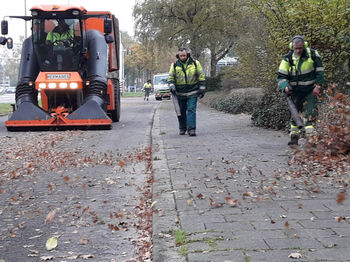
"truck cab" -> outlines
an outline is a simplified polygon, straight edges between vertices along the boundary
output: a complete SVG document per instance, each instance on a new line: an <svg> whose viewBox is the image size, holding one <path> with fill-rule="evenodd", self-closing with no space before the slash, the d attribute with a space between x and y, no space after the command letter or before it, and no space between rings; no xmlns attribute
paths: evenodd
<svg viewBox="0 0 350 262"><path fill-rule="evenodd" d="M166 98L170 99L171 95L170 90L167 83L168 78L169 74L167 73L161 73L163 74L158 74L154 75L153 79L153 83L155 98L157 100L163 100L161 99Z"/></svg>

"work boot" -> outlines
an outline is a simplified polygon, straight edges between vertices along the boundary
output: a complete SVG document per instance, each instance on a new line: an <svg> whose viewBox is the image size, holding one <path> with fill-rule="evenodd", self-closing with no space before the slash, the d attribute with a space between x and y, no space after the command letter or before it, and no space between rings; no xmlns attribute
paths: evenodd
<svg viewBox="0 0 350 262"><path fill-rule="evenodd" d="M189 136L196 136L195 130L189 130L188 133Z"/></svg>
<svg viewBox="0 0 350 262"><path fill-rule="evenodd" d="M147 101L149 101L149 98L147 98Z"/></svg>
<svg viewBox="0 0 350 262"><path fill-rule="evenodd" d="M180 130L179 133L179 135L185 135L186 134L186 130Z"/></svg>
<svg viewBox="0 0 350 262"><path fill-rule="evenodd" d="M292 134L291 137L291 139L288 143L288 145L298 145L299 135L295 134Z"/></svg>

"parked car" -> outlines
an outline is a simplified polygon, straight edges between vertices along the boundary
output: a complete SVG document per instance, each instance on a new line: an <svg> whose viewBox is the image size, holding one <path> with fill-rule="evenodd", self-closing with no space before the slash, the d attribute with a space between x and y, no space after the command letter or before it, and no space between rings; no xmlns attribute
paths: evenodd
<svg viewBox="0 0 350 262"><path fill-rule="evenodd" d="M161 99L166 98L170 99L171 93L170 95L170 90L167 83L168 78L169 74L168 73L164 73L162 74L158 74L154 75L153 79L153 83L155 98L157 100L163 100Z"/></svg>

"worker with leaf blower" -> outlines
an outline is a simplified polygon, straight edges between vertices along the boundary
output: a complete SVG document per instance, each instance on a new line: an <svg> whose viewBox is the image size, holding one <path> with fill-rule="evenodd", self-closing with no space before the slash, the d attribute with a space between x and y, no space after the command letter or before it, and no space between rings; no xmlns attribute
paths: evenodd
<svg viewBox="0 0 350 262"><path fill-rule="evenodd" d="M196 136L196 115L197 97L202 98L205 93L205 76L201 64L190 56L190 52L185 48L179 48L177 55L176 54L177 61L171 65L168 80L169 88L174 98L178 100L178 104L181 112L177 112L179 124L179 135L185 135L187 130L189 136Z"/></svg>
<svg viewBox="0 0 350 262"><path fill-rule="evenodd" d="M280 64L277 79L279 88L293 101L298 112L303 113L305 121L305 134L308 135L314 133L314 123L318 113L317 107L321 86L324 82L324 70L321 58L318 52L309 47L303 36L299 35L295 35L289 45L290 52L285 56ZM298 142L303 124L296 124L296 116L292 114L290 133L291 139L288 145L298 145Z"/></svg>

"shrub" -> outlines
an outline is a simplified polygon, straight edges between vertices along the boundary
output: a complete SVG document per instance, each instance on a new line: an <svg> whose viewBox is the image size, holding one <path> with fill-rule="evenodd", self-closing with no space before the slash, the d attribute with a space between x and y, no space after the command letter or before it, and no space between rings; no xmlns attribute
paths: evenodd
<svg viewBox="0 0 350 262"><path fill-rule="evenodd" d="M280 130L281 129L286 129L289 123L290 115L286 102L282 94L279 92L271 90L270 92L264 94L261 100L254 109L252 116L252 121L255 126Z"/></svg>
<svg viewBox="0 0 350 262"><path fill-rule="evenodd" d="M251 114L262 96L262 90L258 88L243 88L239 89L234 89L230 91L222 92L209 92L203 100L204 103L213 108L217 110L225 112L234 114L245 113Z"/></svg>

